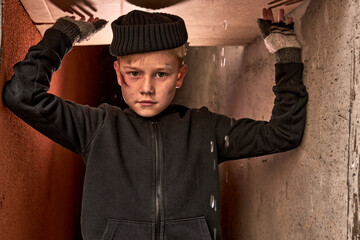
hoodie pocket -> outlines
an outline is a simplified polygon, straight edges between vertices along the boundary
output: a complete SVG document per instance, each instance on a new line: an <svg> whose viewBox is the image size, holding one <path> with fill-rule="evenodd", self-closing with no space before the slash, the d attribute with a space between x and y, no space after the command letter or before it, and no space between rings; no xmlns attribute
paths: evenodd
<svg viewBox="0 0 360 240"><path fill-rule="evenodd" d="M152 227L151 223L142 222L138 222L118 220L109 219L106 228L102 237L101 240L125 240L123 239L130 240L151 240L152 238Z"/></svg>
<svg viewBox="0 0 360 240"><path fill-rule="evenodd" d="M198 217L196 218L183 219L167 221L165 223L165 240L212 240L210 233L205 217Z"/></svg>

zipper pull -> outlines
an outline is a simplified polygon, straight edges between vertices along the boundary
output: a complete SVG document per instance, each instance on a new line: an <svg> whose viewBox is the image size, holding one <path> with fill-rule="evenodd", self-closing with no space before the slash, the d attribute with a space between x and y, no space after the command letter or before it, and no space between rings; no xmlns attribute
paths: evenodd
<svg viewBox="0 0 360 240"><path fill-rule="evenodd" d="M153 125L157 124L157 120L154 118L151 119L151 124Z"/></svg>

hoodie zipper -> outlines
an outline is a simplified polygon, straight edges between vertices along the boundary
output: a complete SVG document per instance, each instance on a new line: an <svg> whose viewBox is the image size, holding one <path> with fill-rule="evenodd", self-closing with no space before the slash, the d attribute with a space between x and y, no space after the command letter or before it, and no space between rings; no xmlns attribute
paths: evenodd
<svg viewBox="0 0 360 240"><path fill-rule="evenodd" d="M161 217L162 191L162 183L161 179L162 175L161 167L162 159L162 140L159 127L157 121L153 120L152 121L152 131L155 144L155 182L156 180L155 189L155 238L156 240L160 240L161 224Z"/></svg>

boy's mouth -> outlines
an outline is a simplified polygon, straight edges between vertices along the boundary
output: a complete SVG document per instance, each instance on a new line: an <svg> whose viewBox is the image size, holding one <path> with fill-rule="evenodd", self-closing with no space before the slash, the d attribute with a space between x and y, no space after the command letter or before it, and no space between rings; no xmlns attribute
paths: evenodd
<svg viewBox="0 0 360 240"><path fill-rule="evenodd" d="M156 102L149 100L142 100L137 102L139 103L139 104L143 106L151 106L155 104L156 104Z"/></svg>

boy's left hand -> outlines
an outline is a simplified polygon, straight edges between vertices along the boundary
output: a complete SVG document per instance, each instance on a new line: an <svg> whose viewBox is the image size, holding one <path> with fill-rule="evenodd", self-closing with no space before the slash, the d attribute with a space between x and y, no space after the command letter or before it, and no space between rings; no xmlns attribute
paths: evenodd
<svg viewBox="0 0 360 240"><path fill-rule="evenodd" d="M88 39L95 33L99 31L103 28L104 28L108 21L102 19L91 17L87 20L83 17L79 20L77 20L73 17L60 17L55 23L52 28L54 28L60 31L61 31L69 37L73 44L75 42L80 42Z"/></svg>
<svg viewBox="0 0 360 240"><path fill-rule="evenodd" d="M274 53L281 49L286 48L301 48L301 46L297 39L296 35L294 31L294 23L292 18L288 18L285 24L284 10L280 9L278 17L278 22L274 21L272 10L264 8L262 11L262 18L258 19L258 25L265 42L265 44L270 53Z"/></svg>

